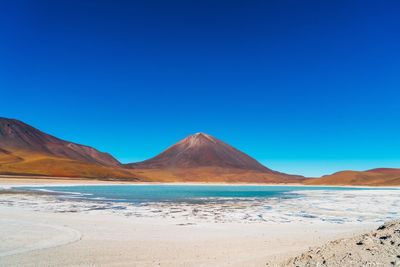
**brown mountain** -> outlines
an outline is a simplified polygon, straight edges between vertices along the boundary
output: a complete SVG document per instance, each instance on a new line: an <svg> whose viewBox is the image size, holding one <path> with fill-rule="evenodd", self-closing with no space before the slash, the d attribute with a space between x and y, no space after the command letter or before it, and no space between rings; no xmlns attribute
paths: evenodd
<svg viewBox="0 0 400 267"><path fill-rule="evenodd" d="M203 133L196 133L185 138L180 141L153 158L142 162L128 164L124 165L150 177L157 178L167 181L201 181L224 182L299 182L303 177L284 174L271 170L264 166L254 159L242 152L207 134Z"/></svg>
<svg viewBox="0 0 400 267"><path fill-rule="evenodd" d="M134 177L131 171L120 168L120 163L110 155L99 151L91 147L77 144L72 142L65 141L40 131L20 121L14 119L0 118L0 174L12 174L35 175L72 177L92 177L97 178L116 177L130 178Z"/></svg>
<svg viewBox="0 0 400 267"><path fill-rule="evenodd" d="M352 185L375 186L400 186L400 169L388 168L380 168L364 171L343 171L335 173L331 175L327 175L317 179L309 179L304 181L305 184L316 185Z"/></svg>
<svg viewBox="0 0 400 267"><path fill-rule="evenodd" d="M74 160L108 166L116 166L120 164L117 160L107 153L100 152L92 147L81 145L74 143L65 141L40 131L20 121L13 119L0 118L0 149L6 150L9 149L15 149L39 153L68 158Z"/></svg>

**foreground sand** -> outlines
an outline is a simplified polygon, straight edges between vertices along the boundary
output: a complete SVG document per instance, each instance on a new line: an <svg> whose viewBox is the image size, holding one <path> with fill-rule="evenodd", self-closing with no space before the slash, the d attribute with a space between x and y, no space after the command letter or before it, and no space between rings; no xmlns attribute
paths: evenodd
<svg viewBox="0 0 400 267"><path fill-rule="evenodd" d="M166 219L127 218L115 214L101 213L56 213L33 211L18 207L10 207L0 206L0 266L7 266L264 266L268 263L273 266L290 256L294 256L312 246L323 245L326 241L342 237L348 237L375 226L348 224L344 225L326 224L311 225L307 224L274 224L206 223L190 225L180 224L175 221Z"/></svg>
<svg viewBox="0 0 400 267"><path fill-rule="evenodd" d="M400 266L400 221L392 221L380 226L376 230L351 238L335 240L321 247L315 248L306 252L299 256L293 258L284 264L285 267L306 266L310 267L325 266L339 266L343 267L362 266Z"/></svg>

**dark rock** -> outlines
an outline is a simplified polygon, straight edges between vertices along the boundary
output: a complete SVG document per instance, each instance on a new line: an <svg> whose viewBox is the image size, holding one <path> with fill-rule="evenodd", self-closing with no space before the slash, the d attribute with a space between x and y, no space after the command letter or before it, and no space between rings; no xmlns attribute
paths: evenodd
<svg viewBox="0 0 400 267"><path fill-rule="evenodd" d="M382 230L386 228L386 226L384 225L381 226L376 229L378 230Z"/></svg>

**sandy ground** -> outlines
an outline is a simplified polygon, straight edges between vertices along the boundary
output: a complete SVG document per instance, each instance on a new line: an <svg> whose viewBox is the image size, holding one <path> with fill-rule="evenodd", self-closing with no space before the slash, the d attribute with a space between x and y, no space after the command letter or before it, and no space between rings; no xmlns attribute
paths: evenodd
<svg viewBox="0 0 400 267"><path fill-rule="evenodd" d="M18 176L0 175L0 185L45 185L50 184L48 185L55 184L63 185L84 184L129 184L133 182L126 182L126 183L118 181L105 181L93 179L83 178L75 178L53 177L46 177L40 176L36 177Z"/></svg>
<svg viewBox="0 0 400 267"><path fill-rule="evenodd" d="M289 260L284 266L287 267L308 267L339 266L343 267L362 266L400 266L400 221L391 221L382 225L375 230L361 235L350 238L337 240L330 242L323 246L312 249L304 253Z"/></svg>
<svg viewBox="0 0 400 267"><path fill-rule="evenodd" d="M353 185L350 186L346 185L313 185L298 183L241 183L205 182L139 182L116 180L118 181L108 180L104 180L89 178L76 178L56 177L34 176L20 176L0 175L0 185L16 185L31 186L38 185L42 186L47 185L101 185L124 184L137 184L144 185L148 184L152 185L156 184L181 185L220 185L241 186L245 185L256 186L297 186L301 187L305 186L310 187L341 187L364 188L370 188L371 186ZM377 188L400 188L400 186L372 186L372 187Z"/></svg>
<svg viewBox="0 0 400 267"><path fill-rule="evenodd" d="M112 214L53 213L32 211L16 207L0 207L0 266L7 266L265 266L269 261L271 267L289 256L294 256L312 246L321 245L327 241L342 237L347 237L376 226L368 225L345 225L323 224L314 225L304 224L226 224L210 223L191 225L181 225L166 219L127 218Z"/></svg>
<svg viewBox="0 0 400 267"><path fill-rule="evenodd" d="M25 185L23 186L32 185L73 185L77 184L81 185L85 184L88 185L97 185L120 184L138 184L142 185L151 184L162 184L185 185L229 185L233 186L235 185L240 186L244 185L259 186L266 186L264 185L273 186L304 186L304 184L298 183L243 183L238 182L238 183L211 182L142 182L126 181L118 180L116 181L104 179L104 180L99 179L87 178L74 178L56 177L34 176L18 176L0 175L0 185Z"/></svg>
<svg viewBox="0 0 400 267"><path fill-rule="evenodd" d="M170 218L124 216L123 214L106 212L102 210L86 212L81 212L78 208L72 211L43 209L25 204L34 198L42 196L26 196L17 194L10 198L24 198L25 202L24 206L0 204L0 266L200 266L278 266L314 247L322 246L329 241L341 238L349 238L378 227L380 223L347 223L339 224L324 222L303 223L299 222L281 223L212 222L202 221L191 223ZM21 179L14 183L8 178L5 184L44 184L51 184L55 180L36 181ZM60 183L71 183L70 179Z"/></svg>

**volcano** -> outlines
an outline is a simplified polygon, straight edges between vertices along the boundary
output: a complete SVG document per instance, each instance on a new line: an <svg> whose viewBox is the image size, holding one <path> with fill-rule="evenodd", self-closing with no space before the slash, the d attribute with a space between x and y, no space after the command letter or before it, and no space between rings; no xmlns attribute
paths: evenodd
<svg viewBox="0 0 400 267"><path fill-rule="evenodd" d="M169 169L174 168L181 168L210 167L233 168L245 170L249 170L273 173L273 171L264 166L254 159L240 151L205 133L196 133L185 138L170 147L155 157L145 161L127 165L130 166L149 168L165 168Z"/></svg>
<svg viewBox="0 0 400 267"><path fill-rule="evenodd" d="M155 178L160 177L168 177L168 181L197 181L220 182L298 182L304 177L285 174L271 170L246 154L223 142L205 133L196 133L181 140L151 159L136 163L126 164L125 167L136 169Z"/></svg>

